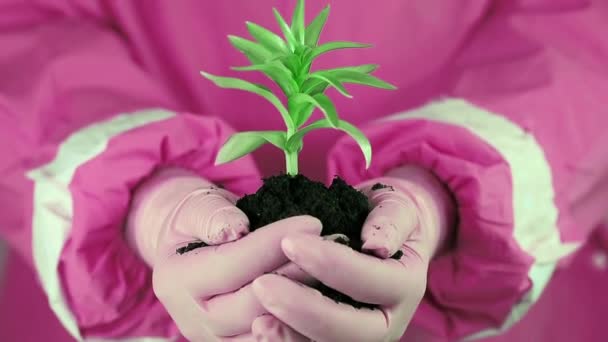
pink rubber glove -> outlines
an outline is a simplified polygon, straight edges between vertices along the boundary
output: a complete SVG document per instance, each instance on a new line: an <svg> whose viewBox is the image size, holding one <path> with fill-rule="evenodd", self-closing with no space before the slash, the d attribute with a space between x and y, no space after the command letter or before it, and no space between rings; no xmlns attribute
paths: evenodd
<svg viewBox="0 0 608 342"><path fill-rule="evenodd" d="M213 186L199 177L186 171L177 169L167 169L157 173L137 189L127 224L127 237L131 245L137 252L153 269L153 282L154 292L166 308L184 337L191 341L211 342L218 341L256 341L250 329L264 326L265 317L255 319L265 312L253 293L250 282L263 274L283 268L289 261L280 248L281 240L290 233L319 235L322 227L319 220L306 216L296 217L277 222L248 235L249 222L244 213L234 206L237 197L229 192ZM183 254L176 253L176 249L198 240L213 246L199 248Z"/></svg>
<svg viewBox="0 0 608 342"><path fill-rule="evenodd" d="M356 300L379 305L379 310L356 309L351 306L334 302L310 287L303 286L285 277L272 274L261 276L253 282L254 292L262 304L271 314L258 322L268 329L256 329L255 334L259 341L304 341L313 340L318 342L357 341L367 342L388 341L398 341L405 331L425 291L428 266L431 259L444 243L451 226L454 222L454 205L448 193L434 176L422 169L415 167L403 167L392 172L386 177L364 183L359 187L368 197L373 208L362 230L363 248L379 257L358 253L344 246L312 235L294 234L284 238L281 245L286 256L306 272L323 283L344 293ZM372 190L373 185L379 182L393 188ZM404 255L398 260L387 258L400 249Z"/></svg>

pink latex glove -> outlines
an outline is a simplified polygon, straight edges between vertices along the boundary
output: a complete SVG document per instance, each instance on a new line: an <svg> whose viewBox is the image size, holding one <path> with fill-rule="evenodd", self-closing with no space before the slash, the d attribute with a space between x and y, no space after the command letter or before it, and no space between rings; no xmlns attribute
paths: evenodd
<svg viewBox="0 0 608 342"><path fill-rule="evenodd" d="M386 177L360 184L359 189L368 196L370 204L373 208L362 230L363 248L379 257L358 253L342 245L312 235L294 234L283 239L281 246L290 260L319 281L346 294L358 301L380 305L378 310L356 309L349 305L339 304L321 295L318 291L282 276L272 274L260 276L253 284L254 292L262 304L271 314L258 322L268 329L256 329L256 336L259 341L302 341L333 342L344 341L357 342L398 341L405 331L425 291L428 266L431 259L445 242L449 229L454 222L454 205L447 191L430 172L416 167L403 167L392 172ZM372 186L379 182L392 187L372 191ZM400 249L404 255L398 260L387 258Z"/></svg>
<svg viewBox="0 0 608 342"><path fill-rule="evenodd" d="M255 297L250 284L256 278L268 272L284 268L289 261L281 250L280 243L289 233L319 235L322 227L319 220L307 216L295 217L274 223L247 236L249 223L245 214L234 205L238 197L229 192L214 186L194 174L178 169L167 169L157 173L136 190L127 226L127 237L131 245L137 252L153 269L153 291L166 308L182 334L190 341L212 342L217 341L255 341L251 330L260 327L272 334L264 324L266 317L260 317L265 311ZM202 247L180 255L175 250L198 240L214 246Z"/></svg>

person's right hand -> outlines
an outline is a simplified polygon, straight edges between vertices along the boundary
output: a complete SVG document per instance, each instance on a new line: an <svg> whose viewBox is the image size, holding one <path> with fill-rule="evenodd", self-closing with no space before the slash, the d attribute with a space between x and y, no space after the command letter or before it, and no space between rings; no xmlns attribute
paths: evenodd
<svg viewBox="0 0 608 342"><path fill-rule="evenodd" d="M281 240L291 233L305 233L319 235L322 227L320 221L308 216L290 218L274 223L248 234L248 219L234 204L237 198L228 191L215 187L196 176L180 170L167 170L156 175L137 190L127 226L127 235L131 244L139 254L153 269L153 282L154 292L166 308L184 337L191 341L211 342L216 341L255 341L251 329L269 329L264 325L265 311L253 293L250 283L261 275L285 268L288 261L281 248ZM180 254L175 251L199 241L208 245Z"/></svg>

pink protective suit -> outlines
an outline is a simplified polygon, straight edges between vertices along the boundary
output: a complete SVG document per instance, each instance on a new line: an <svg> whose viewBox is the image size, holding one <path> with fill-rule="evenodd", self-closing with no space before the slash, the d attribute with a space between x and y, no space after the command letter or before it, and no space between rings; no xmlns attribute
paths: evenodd
<svg viewBox="0 0 608 342"><path fill-rule="evenodd" d="M558 295L550 279L559 279L575 253L601 252L600 242L585 243L608 212L608 2L568 0L383 1L333 0L330 18L321 41L344 40L374 43L373 49L340 51L321 57L315 68L380 63L377 75L400 88L392 92L352 86L352 101L332 94L341 117L363 128L374 146L374 161L368 171L356 144L334 131L317 131L307 137L300 161L303 174L323 181L338 173L353 185L405 163L416 163L428 167L451 189L458 204L459 223L451 250L431 263L427 293L408 332L413 340L423 340L422 335L448 340L501 334L523 317L520 336L534 336L533 341L605 341L606 301L598 297L608 285L608 278L579 270L566 300L541 314L525 315L547 287ZM125 243L123 226L133 188L155 169L164 165L185 167L240 194L256 191L261 176L283 171L282 154L272 148L263 148L252 156L217 168L212 164L219 147L234 130L282 129L281 118L267 102L251 94L217 88L198 74L201 69L218 75L235 75L228 67L248 64L243 56L230 46L225 34L246 35L245 19L276 30L270 7L275 6L285 15L291 12L295 1L138 1L0 0L0 233L34 270L53 312L73 338L94 341L168 341L179 332L152 293L150 271ZM54 341L42 320L28 323L45 340ZM5 336L0 328L1 341L25 341L34 331ZM319 12L326 1L308 0L307 18ZM586 312L591 313L577 331L567 327ZM35 294L3 300L26 305ZM550 312L561 318L556 325L546 324ZM262 75L249 74L241 76L264 83ZM595 292L598 300L577 300Z"/></svg>

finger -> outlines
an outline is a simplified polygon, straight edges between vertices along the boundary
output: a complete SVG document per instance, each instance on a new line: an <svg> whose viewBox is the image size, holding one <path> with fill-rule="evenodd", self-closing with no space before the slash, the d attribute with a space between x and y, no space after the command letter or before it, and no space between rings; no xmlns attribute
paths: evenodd
<svg viewBox="0 0 608 342"><path fill-rule="evenodd" d="M318 284L318 280L309 274L296 264L292 262L288 262L288 263L282 266L272 273L286 277L297 282L301 283L305 285L312 286Z"/></svg>
<svg viewBox="0 0 608 342"><path fill-rule="evenodd" d="M198 337L214 335L229 338L225 341L233 341L228 337L238 335L237 337L233 337L234 341L240 341L240 339L255 340L251 335L246 335L251 329L251 324L256 318L267 312L253 292L251 283L235 292L219 295L206 300L196 300L186 294L183 290L175 288L173 278L161 278L163 274L157 271L154 278L155 292L163 301L172 316L182 330L187 331L191 341ZM290 262L281 266L273 272L307 284L313 285L318 282L298 266ZM203 321L206 328L201 328ZM158 279L162 280L159 285Z"/></svg>
<svg viewBox="0 0 608 342"><path fill-rule="evenodd" d="M257 317L267 312L259 302L254 293L250 283L235 292L215 296L207 300L202 300L201 305L206 314L210 328L217 336L231 336L244 333L250 331L251 327L251 322ZM280 267L271 273L285 276L293 280L309 285L313 285L318 282L305 272L298 266L290 262Z"/></svg>
<svg viewBox="0 0 608 342"><path fill-rule="evenodd" d="M240 209L235 206L235 202L236 196L225 190L214 187L210 187L194 191L181 201L172 214L172 220L170 221L171 229L175 230L188 237L199 240L209 245L215 245L236 240L249 232L249 221L247 217Z"/></svg>
<svg viewBox="0 0 608 342"><path fill-rule="evenodd" d="M397 252L406 241L408 237L416 228L418 224L417 210L415 204L405 195L391 187L369 191L368 194L369 201L373 208L363 225L361 238L363 242L362 249L382 258L388 258Z"/></svg>
<svg viewBox="0 0 608 342"><path fill-rule="evenodd" d="M254 337L256 337L257 341L272 342L309 342L310 340L271 315L264 315L259 317L253 322L251 330Z"/></svg>
<svg viewBox="0 0 608 342"><path fill-rule="evenodd" d="M177 280L189 285L194 294L210 296L235 291L259 276L274 270L288 261L280 247L281 239L291 233L320 234L322 226L319 220L310 216L300 216L282 220L266 226L236 241L222 245L197 249L182 255L174 254L167 261L167 267L171 268Z"/></svg>
<svg viewBox="0 0 608 342"><path fill-rule="evenodd" d="M207 299L202 299L200 305L205 314L209 328L215 335L224 337L247 333L251 328L251 322L257 317L267 312L259 302L252 289L250 284L249 284L235 292L223 294Z"/></svg>
<svg viewBox="0 0 608 342"><path fill-rule="evenodd" d="M258 341L256 337L250 332L248 332L243 334L234 336L226 337L222 337L218 339L218 341L225 342L254 342ZM205 341L200 341L203 342L207 342Z"/></svg>
<svg viewBox="0 0 608 342"><path fill-rule="evenodd" d="M387 323L381 310L357 309L349 305L339 304L322 295L319 291L296 283L286 278L275 275L264 275L254 281L253 286L256 295L262 304L271 314L284 323L310 339L321 342L346 341L381 341L387 332Z"/></svg>
<svg viewBox="0 0 608 342"><path fill-rule="evenodd" d="M181 334L189 341L216 341L217 339L211 330L209 330L205 324L205 318L196 300L179 286L176 286L174 281L169 281L163 271L153 273L153 287L155 295L161 302L177 326Z"/></svg>
<svg viewBox="0 0 608 342"><path fill-rule="evenodd" d="M298 234L292 234L283 239L282 248L287 257L309 274L324 284L341 292L360 302L387 305L398 303L403 296L408 281L407 274L399 261L391 259L381 259L355 251L349 247L310 235Z"/></svg>

